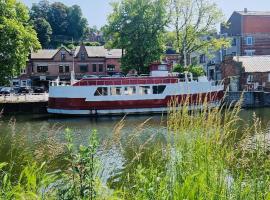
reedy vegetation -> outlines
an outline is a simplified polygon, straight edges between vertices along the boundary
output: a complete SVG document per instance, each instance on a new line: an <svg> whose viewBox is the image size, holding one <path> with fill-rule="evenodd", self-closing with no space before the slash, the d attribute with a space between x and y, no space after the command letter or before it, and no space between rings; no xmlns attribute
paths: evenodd
<svg viewBox="0 0 270 200"><path fill-rule="evenodd" d="M254 116L253 125L238 126L242 119L239 118L240 102L234 108L220 108L210 109L205 103L200 112L189 111L187 104L182 106L181 110L176 109L178 105L173 101L170 106L170 111L167 117L167 130L152 130L147 127L147 121L143 123L134 130L125 135L123 131L125 119L121 120L115 128L113 137L106 143L108 148L115 148L125 160L122 170L117 171L105 184L100 181L102 176L99 172L103 170L98 160L99 150L95 131L91 135L89 145L76 148L70 136L70 130L67 130L66 154L68 166L68 170L64 170L53 173L46 172L46 164L39 165L31 162L22 170L21 175L16 178L12 179L6 163L1 164L1 177L0 186L2 199L23 199L26 195L28 199L135 199L246 199L270 199L269 184L269 136L267 130L263 130L258 119Z"/></svg>

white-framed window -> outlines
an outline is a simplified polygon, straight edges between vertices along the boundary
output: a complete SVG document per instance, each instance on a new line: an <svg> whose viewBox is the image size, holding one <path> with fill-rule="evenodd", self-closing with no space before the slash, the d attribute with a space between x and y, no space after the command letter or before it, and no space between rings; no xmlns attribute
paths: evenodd
<svg viewBox="0 0 270 200"><path fill-rule="evenodd" d="M252 83L253 82L253 78L254 78L252 74L249 74L247 78L247 83Z"/></svg>
<svg viewBox="0 0 270 200"><path fill-rule="evenodd" d="M245 50L245 55L248 56L253 56L255 52L255 50Z"/></svg>
<svg viewBox="0 0 270 200"><path fill-rule="evenodd" d="M254 41L253 42L253 37L251 36L247 36L246 39L246 45L253 45Z"/></svg>

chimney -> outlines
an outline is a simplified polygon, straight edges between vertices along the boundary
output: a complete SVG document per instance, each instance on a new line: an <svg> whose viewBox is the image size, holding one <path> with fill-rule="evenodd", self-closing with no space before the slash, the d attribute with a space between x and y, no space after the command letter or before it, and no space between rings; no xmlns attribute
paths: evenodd
<svg viewBox="0 0 270 200"><path fill-rule="evenodd" d="M248 11L248 9L246 8L244 8L244 13L247 13Z"/></svg>

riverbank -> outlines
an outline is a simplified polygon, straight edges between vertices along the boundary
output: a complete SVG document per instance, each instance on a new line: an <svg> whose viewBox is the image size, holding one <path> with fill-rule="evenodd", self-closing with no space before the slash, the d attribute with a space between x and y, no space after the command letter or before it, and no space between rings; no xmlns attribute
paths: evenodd
<svg viewBox="0 0 270 200"><path fill-rule="evenodd" d="M17 188L20 182L20 194L25 196L27 191L39 196L56 198L63 190L73 198L83 199L80 192L80 171L82 166L90 166L91 160L79 160L84 158L80 152L88 149L98 142L97 151L92 151L96 163L87 176L94 171L96 172L91 186L91 190L96 199L202 199L267 199L269 195L268 189L270 185L267 174L269 159L267 155L266 146L263 146L267 128L261 127L259 121L254 119L251 111L249 120L240 117L239 109L231 110L205 109L205 112L196 112L190 113L185 109L176 112L173 108L166 118L165 126L158 126L160 119L150 126L152 122L146 118L136 122L118 118L88 119L67 119L69 123L65 125L61 118L56 121L46 121L44 125L37 124L33 127L37 118L25 124L19 131L14 122L23 119L2 119L1 127L2 135L10 130L11 135L17 142L5 142L1 150L5 155L13 155L13 160L7 162L25 166L23 171L33 172L31 177L40 177L33 180L37 187L28 189L25 185L29 179L26 174L22 175L24 182L11 181L10 188L2 188L3 195L12 194L13 188ZM30 138L35 139L40 138L35 144L29 144L34 150L23 147ZM12 146L12 154L2 150L7 144ZM64 138L65 127L70 127L69 132L72 137ZM93 135L93 129L98 129L95 140L89 140ZM82 128L81 120L86 124L84 133L78 128ZM66 184L55 184L55 178L59 182L67 180ZM109 126L105 124L104 120L108 122L116 120ZM40 166L45 160L47 162L40 171ZM45 179L52 184L43 185ZM71 190L74 183L77 189ZM9 168L7 164L4 169L5 172ZM103 122L99 127L94 125ZM19 169L13 176L21 172ZM247 117L246 112L241 115ZM29 167L26 162L32 163ZM68 150L73 148L75 152ZM91 183L84 179L85 183ZM90 195L87 191L84 195ZM46 193L38 193L43 190ZM4 142L3 136L0 141ZM69 152L73 152L71 157ZM65 158L69 158L68 163ZM80 167L77 172L76 167ZM46 172L50 172L49 177ZM30 131L34 132L29 135Z"/></svg>

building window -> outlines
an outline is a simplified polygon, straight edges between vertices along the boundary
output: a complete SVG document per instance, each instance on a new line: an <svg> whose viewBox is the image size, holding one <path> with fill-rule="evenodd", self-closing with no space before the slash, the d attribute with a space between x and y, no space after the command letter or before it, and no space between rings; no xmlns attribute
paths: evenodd
<svg viewBox="0 0 270 200"><path fill-rule="evenodd" d="M168 70L166 65L159 65L158 68L159 71L167 71Z"/></svg>
<svg viewBox="0 0 270 200"><path fill-rule="evenodd" d="M206 62L205 59L205 54L201 54L203 55L200 55L200 63L205 63Z"/></svg>
<svg viewBox="0 0 270 200"><path fill-rule="evenodd" d="M80 72L83 73L88 72L88 65L80 65Z"/></svg>
<svg viewBox="0 0 270 200"><path fill-rule="evenodd" d="M83 53L85 52L81 53L81 60L84 61L85 59L85 53Z"/></svg>
<svg viewBox="0 0 270 200"><path fill-rule="evenodd" d="M157 86L153 86L153 94L162 94L164 91L166 87L165 85L159 85Z"/></svg>
<svg viewBox="0 0 270 200"><path fill-rule="evenodd" d="M247 83L252 83L253 82L253 78L254 78L252 74L251 74L249 75L248 75L247 79Z"/></svg>
<svg viewBox="0 0 270 200"><path fill-rule="evenodd" d="M255 52L255 50L245 50L245 55L248 56L253 56Z"/></svg>
<svg viewBox="0 0 270 200"><path fill-rule="evenodd" d="M103 72L103 64L99 64L99 72Z"/></svg>
<svg viewBox="0 0 270 200"><path fill-rule="evenodd" d="M231 44L232 46L236 46L236 38L233 38Z"/></svg>
<svg viewBox="0 0 270 200"><path fill-rule="evenodd" d="M107 67L107 71L111 71L109 72L114 71L115 71L115 65L108 65Z"/></svg>
<svg viewBox="0 0 270 200"><path fill-rule="evenodd" d="M93 72L97 72L97 69L96 64L93 64Z"/></svg>
<svg viewBox="0 0 270 200"><path fill-rule="evenodd" d="M65 52L61 52L61 61L64 61L66 58L66 56Z"/></svg>
<svg viewBox="0 0 270 200"><path fill-rule="evenodd" d="M246 45L253 45L254 41L253 42L253 37L249 36L247 37L246 38Z"/></svg>
<svg viewBox="0 0 270 200"><path fill-rule="evenodd" d="M48 66L37 66L37 72L40 73L48 72Z"/></svg>
<svg viewBox="0 0 270 200"><path fill-rule="evenodd" d="M270 82L270 73L268 73L268 82Z"/></svg>
<svg viewBox="0 0 270 200"><path fill-rule="evenodd" d="M64 73L64 68L61 64L59 67L59 73Z"/></svg>
<svg viewBox="0 0 270 200"><path fill-rule="evenodd" d="M66 65L65 67L65 71L67 74L70 70L69 69L69 65Z"/></svg>
<svg viewBox="0 0 270 200"><path fill-rule="evenodd" d="M236 52L232 52L232 56L236 56Z"/></svg>

